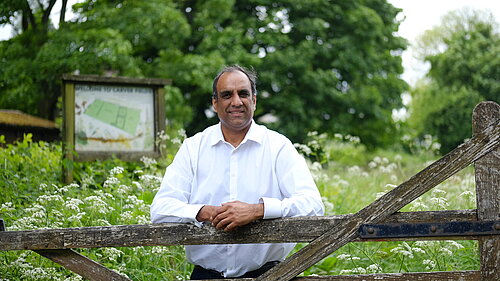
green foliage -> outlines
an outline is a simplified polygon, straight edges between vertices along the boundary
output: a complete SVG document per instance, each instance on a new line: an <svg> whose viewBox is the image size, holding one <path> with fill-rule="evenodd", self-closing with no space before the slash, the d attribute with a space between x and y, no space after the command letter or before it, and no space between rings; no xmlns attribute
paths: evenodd
<svg viewBox="0 0 500 281"><path fill-rule="evenodd" d="M87 0L72 6L78 19L63 24L57 29L48 29L42 33L30 27L11 40L0 42L0 107L16 109L54 120L58 116L57 99L60 94L60 77L62 73L106 74L142 77L160 77L173 79L173 85L167 88L167 111L169 122L178 128L185 127L190 135L218 121L211 110L210 96L212 79L222 66L235 63L254 67L260 75L257 119L270 112L279 121L267 125L284 133L295 141L304 142L304 131L316 131L357 135L368 148L392 143L396 129L391 118L392 110L401 107L400 93L406 89L406 84L398 77L402 70L400 54L406 46L405 40L393 35L400 23L394 19L399 11L384 0L327 1L321 0L305 2L296 0L279 1L229 0L203 1L154 0L149 1L113 0ZM0 6L0 22L12 22L22 7L9 0ZM41 1L46 6L50 1Z"/></svg>
<svg viewBox="0 0 500 281"><path fill-rule="evenodd" d="M498 79L500 75L500 59L498 55L500 51L500 35L496 28L497 24L490 14L465 9L453 12L443 18L441 25L423 34L420 40L421 55L431 64L426 80L419 83L411 92L413 100L410 107L411 115L409 123L419 135L430 134L437 136L441 145L441 152L446 153L471 136L472 110L478 102L486 100L500 102L500 83Z"/></svg>
<svg viewBox="0 0 500 281"><path fill-rule="evenodd" d="M157 160L144 158L139 162L126 163L116 159L97 162L75 163L76 182L69 185L61 184L61 146L42 142L34 143L28 134L21 142L0 146L0 159L5 159L1 166L2 196L0 200L0 217L4 219L8 230L135 224L149 223L149 206L158 188L165 167L171 162L185 135L183 130L174 131L169 130L159 138L164 158ZM310 168L324 201L327 215L355 213L392 188L418 171L433 160L432 145L421 145L419 156L389 151L367 153L356 137L336 134L332 139L326 133L308 133L308 143L296 145L314 160L322 161L323 165L317 162L310 162ZM479 266L476 243L469 241L447 241L433 242L350 243L306 271L305 274L340 274L464 270L476 270ZM173 280L186 279L193 266L187 263L181 246L165 247L141 247L77 249L82 254L135 280ZM402 211L416 211L475 208L474 177L471 169L466 169L405 207ZM0 276L12 280L83 280L72 273L31 251L0 251Z"/></svg>
<svg viewBox="0 0 500 281"><path fill-rule="evenodd" d="M85 163L75 163L76 183L64 186L61 182L61 146L42 142L34 143L31 139L31 135L26 135L23 141L0 147L0 158L4 160L0 175L3 195L0 201L0 217L4 219L8 230L25 230L30 229L133 224L149 224L149 206L158 188L165 166L169 164L185 136L184 131L180 130L160 137L164 157L159 161L144 157L141 162L128 163L115 159ZM156 280L185 280L193 267L186 263L182 246L174 247L150 247L78 249L80 253L108 267L128 275L132 280L143 280L152 278ZM83 280L79 277L33 252L0 252L0 277L13 280Z"/></svg>

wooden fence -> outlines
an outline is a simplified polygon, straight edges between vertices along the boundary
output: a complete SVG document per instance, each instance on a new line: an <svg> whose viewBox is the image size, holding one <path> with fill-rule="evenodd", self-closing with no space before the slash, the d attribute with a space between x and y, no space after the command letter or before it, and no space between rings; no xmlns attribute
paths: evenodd
<svg viewBox="0 0 500 281"><path fill-rule="evenodd" d="M208 227L199 228L189 224L131 225L19 231L0 231L0 250L31 250L90 280L130 280L125 277L75 252L72 248L152 246L242 243L307 242L310 243L259 278L242 280L367 280L399 280L461 280L465 281L488 280L500 280L500 178L500 106L493 102L481 102L473 111L473 137L469 140L363 209L354 214L319 217L301 217L259 221L240 228L236 231L227 233ZM438 239L479 240L481 270L471 271L383 274L295 277L302 272L349 242L372 241L440 240ZM474 162L477 194L477 210L415 212L397 212L403 207L446 179ZM380 226L396 228L414 229L423 227L426 231L407 231L396 237L370 237ZM454 223L461 226L458 231L450 231L445 228Z"/></svg>

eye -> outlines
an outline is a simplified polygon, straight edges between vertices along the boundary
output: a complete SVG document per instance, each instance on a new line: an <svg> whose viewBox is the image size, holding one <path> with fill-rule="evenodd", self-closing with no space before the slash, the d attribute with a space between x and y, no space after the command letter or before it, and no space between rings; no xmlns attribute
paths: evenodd
<svg viewBox="0 0 500 281"><path fill-rule="evenodd" d="M248 98L250 94L250 92L246 90L242 90L238 92L238 95L242 98Z"/></svg>
<svg viewBox="0 0 500 281"><path fill-rule="evenodd" d="M222 99L226 99L230 98L231 95L230 92L226 91L222 91L224 92L220 92L220 94L219 94Z"/></svg>

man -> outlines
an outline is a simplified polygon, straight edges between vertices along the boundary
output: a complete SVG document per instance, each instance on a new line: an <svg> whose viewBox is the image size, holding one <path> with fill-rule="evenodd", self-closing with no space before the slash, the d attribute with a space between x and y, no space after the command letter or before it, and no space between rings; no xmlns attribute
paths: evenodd
<svg viewBox="0 0 500 281"><path fill-rule="evenodd" d="M191 222L199 226L204 222L210 222L218 229L230 231L259 219L267 219L292 216L323 215L324 209L320 195L303 158L299 155L290 141L282 135L254 122L253 116L256 105L256 74L238 65L224 68L216 77L213 83L212 105L221 122L185 140L171 165L167 168L160 188L153 201L151 208L151 216L153 223L169 222ZM186 246L186 254L189 261L194 264L195 268L191 276L192 280L232 277L252 278L257 277L285 258L295 244L274 244L200 245Z"/></svg>

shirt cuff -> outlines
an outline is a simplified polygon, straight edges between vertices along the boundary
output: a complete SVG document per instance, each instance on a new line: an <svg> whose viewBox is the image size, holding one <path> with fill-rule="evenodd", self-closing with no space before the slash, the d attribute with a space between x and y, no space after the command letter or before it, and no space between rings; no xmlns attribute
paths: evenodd
<svg viewBox="0 0 500 281"><path fill-rule="evenodd" d="M185 211L187 212L183 217L191 219L195 222L195 225L198 222L196 218L197 215L201 209L205 204L194 204L192 205L187 205Z"/></svg>
<svg viewBox="0 0 500 281"><path fill-rule="evenodd" d="M274 198L261 197L259 201L260 203L264 203L264 214L263 219L267 219L278 218L282 217L281 206L281 200Z"/></svg>

